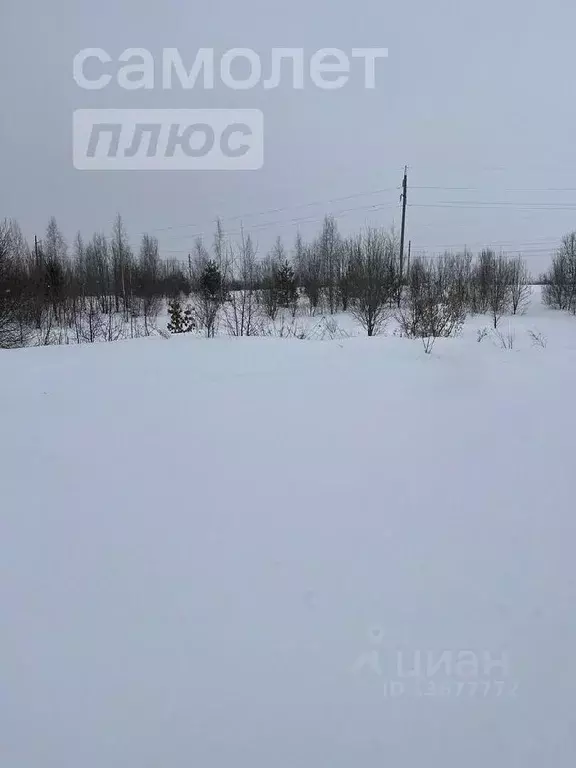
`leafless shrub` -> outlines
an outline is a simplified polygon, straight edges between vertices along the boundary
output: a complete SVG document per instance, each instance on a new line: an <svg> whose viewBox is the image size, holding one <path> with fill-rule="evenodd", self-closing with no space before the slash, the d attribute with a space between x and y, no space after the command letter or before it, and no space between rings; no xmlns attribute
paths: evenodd
<svg viewBox="0 0 576 768"><path fill-rule="evenodd" d="M431 354L433 348L435 343L436 339L435 337L423 337L422 340L423 345L425 354Z"/></svg>
<svg viewBox="0 0 576 768"><path fill-rule="evenodd" d="M350 338L350 334L339 326L334 317L323 317L308 331L307 336L308 339L320 340L332 340Z"/></svg>
<svg viewBox="0 0 576 768"><path fill-rule="evenodd" d="M229 301L223 307L223 315L225 327L228 334L232 336L261 336L264 323L264 318L262 314L258 298L258 290L240 289L230 293Z"/></svg>
<svg viewBox="0 0 576 768"><path fill-rule="evenodd" d="M540 332L536 330L528 330L528 334L532 341L532 346L538 346L543 348L547 348L547 338Z"/></svg>
<svg viewBox="0 0 576 768"><path fill-rule="evenodd" d="M465 318L465 310L459 288L455 283L446 279L445 264L421 258L415 258L410 266L407 278L408 284L397 317L403 335L411 338L434 339L453 336L459 333Z"/></svg>
<svg viewBox="0 0 576 768"><path fill-rule="evenodd" d="M271 336L279 338L294 338L302 340L308 338L308 333L305 326L302 324L297 322L294 317L290 317L282 316L280 320L274 322L264 330L263 335L267 336Z"/></svg>
<svg viewBox="0 0 576 768"><path fill-rule="evenodd" d="M78 340L89 343L93 343L100 338L104 338L104 316L101 310L100 304L95 298L89 297L84 304L84 311L79 313L76 318L76 335Z"/></svg>
<svg viewBox="0 0 576 768"><path fill-rule="evenodd" d="M486 338L490 335L490 330L485 327L477 330L477 342L480 343Z"/></svg>
<svg viewBox="0 0 576 768"><path fill-rule="evenodd" d="M108 342L120 340L127 337L126 324L124 319L121 314L109 313L104 319L102 326L103 332L103 340Z"/></svg>
<svg viewBox="0 0 576 768"><path fill-rule="evenodd" d="M515 342L516 338L515 332L509 327L507 331L503 332L496 328L493 331L494 336L498 345L504 350L513 350L515 346Z"/></svg>

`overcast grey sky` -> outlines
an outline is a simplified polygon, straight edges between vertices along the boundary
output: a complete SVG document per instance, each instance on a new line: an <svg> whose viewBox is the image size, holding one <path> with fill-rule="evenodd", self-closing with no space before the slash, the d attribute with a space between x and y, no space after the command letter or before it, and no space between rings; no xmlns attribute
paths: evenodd
<svg viewBox="0 0 576 768"><path fill-rule="evenodd" d="M566 231L576 228L575 122L576 102L574 98L576 5L568 0L483 0L419 0L293 1L281 4L263 0L205 3L140 0L0 0L2 109L0 156L0 217L17 217L27 234L42 233L50 215L55 215L67 237L109 229L115 213L120 210L136 243L143 229L158 234L164 255L184 257L198 232L209 232L218 214L232 233L239 228L239 214L264 251L278 233L290 244L298 229L310 238L325 212L336 214L343 233L366 224L399 224L398 190L405 162L410 166L410 203L407 233L416 248L440 249L446 245L495 243L523 250L535 270L548 260L541 253ZM83 107L157 108L224 107L259 107L265 114L265 165L259 172L82 172L72 166L72 112ZM359 63L345 88L325 92L308 82L303 91L292 90L290 76L275 90L232 91L221 84L213 90L126 91L114 84L98 92L79 89L72 77L72 57L85 47L103 47L115 59L127 47L146 47L160 60L161 48L176 47L190 66L199 47L214 47L219 55L231 47L252 48L261 55L266 77L273 47L304 48L308 57L319 48L388 47L389 59L378 62L375 90L365 90ZM336 199L383 189L389 191L343 200ZM475 206L464 211L452 201L468 201ZM298 207L313 201L324 201L320 206Z"/></svg>

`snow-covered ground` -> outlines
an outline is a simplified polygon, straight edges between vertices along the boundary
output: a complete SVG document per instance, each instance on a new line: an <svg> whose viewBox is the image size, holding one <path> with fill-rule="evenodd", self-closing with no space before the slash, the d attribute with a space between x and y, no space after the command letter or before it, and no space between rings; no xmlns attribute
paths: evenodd
<svg viewBox="0 0 576 768"><path fill-rule="evenodd" d="M489 337L477 343L477 333L490 319L470 318L460 339L440 340L428 356L420 343L391 336L326 340L161 337L105 344L0 351L0 609L0 763L7 768L361 768L440 766L451 768L567 768L576 764L576 505L574 443L576 428L576 318L544 310L536 301L525 316L510 320L515 349L503 349ZM547 346L534 345L528 329L544 334Z"/></svg>

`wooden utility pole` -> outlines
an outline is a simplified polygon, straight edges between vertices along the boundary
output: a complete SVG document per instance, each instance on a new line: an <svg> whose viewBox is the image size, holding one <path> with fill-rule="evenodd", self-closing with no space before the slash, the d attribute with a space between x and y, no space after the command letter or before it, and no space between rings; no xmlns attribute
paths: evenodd
<svg viewBox="0 0 576 768"><path fill-rule="evenodd" d="M404 254L405 232L406 219L407 197L408 180L407 173L407 166L405 166L404 176L402 184L402 193L401 197L402 203L402 217L401 228L400 251L400 278L402 283L404 275Z"/></svg>

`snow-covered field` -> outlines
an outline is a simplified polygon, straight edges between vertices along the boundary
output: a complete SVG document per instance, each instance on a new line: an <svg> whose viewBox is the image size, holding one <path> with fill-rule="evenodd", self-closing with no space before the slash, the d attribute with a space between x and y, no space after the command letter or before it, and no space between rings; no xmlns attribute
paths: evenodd
<svg viewBox="0 0 576 768"><path fill-rule="evenodd" d="M576 502L574 436L576 432L576 318L545 310L535 301L526 316L502 321L502 331L516 333L513 350L476 336L489 318L470 318L460 339L439 340L429 356L420 343L391 336L326 340L161 337L105 344L0 351L0 625L0 764L8 768L361 768L441 766L452 768L567 768L576 765ZM542 332L547 346L535 345L527 330Z"/></svg>

